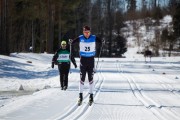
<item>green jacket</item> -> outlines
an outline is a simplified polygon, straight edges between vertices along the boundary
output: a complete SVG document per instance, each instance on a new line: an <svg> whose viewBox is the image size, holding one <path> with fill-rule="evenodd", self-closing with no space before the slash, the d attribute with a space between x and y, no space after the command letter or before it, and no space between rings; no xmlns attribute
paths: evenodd
<svg viewBox="0 0 180 120"><path fill-rule="evenodd" d="M75 66L76 64L76 62L72 54L70 56L70 51L69 47L66 47L66 49L61 49L63 48L58 49L54 55L52 61L53 62L57 64L70 63L70 60Z"/></svg>

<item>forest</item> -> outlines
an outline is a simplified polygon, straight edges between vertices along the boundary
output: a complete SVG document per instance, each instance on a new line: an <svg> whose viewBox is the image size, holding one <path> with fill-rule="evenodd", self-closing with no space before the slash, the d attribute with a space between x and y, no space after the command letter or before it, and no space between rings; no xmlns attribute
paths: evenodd
<svg viewBox="0 0 180 120"><path fill-rule="evenodd" d="M102 53L102 57L120 57L128 50L126 35L123 34L123 28L127 26L125 21L129 21L134 24L133 28L134 32L132 33L138 38L136 39L138 42L139 35L136 30L138 26L135 21L139 20L143 20L142 24L143 24L147 27L156 26L160 25L160 20L163 16L168 15L172 16L172 23L164 29L154 29L155 37L152 41L151 45L156 47L155 54L157 57L159 49L165 49L169 51L180 51L180 0L0 0L0 54L4 55L8 55L14 52L29 52L31 47L31 52L38 53L53 53L59 48L61 40L65 40L68 42L69 39L75 38L82 34L82 27L85 25L89 25L92 29L91 33L105 40L105 44ZM78 56L78 52L75 52L75 56ZM155 22L151 23L153 19Z"/></svg>

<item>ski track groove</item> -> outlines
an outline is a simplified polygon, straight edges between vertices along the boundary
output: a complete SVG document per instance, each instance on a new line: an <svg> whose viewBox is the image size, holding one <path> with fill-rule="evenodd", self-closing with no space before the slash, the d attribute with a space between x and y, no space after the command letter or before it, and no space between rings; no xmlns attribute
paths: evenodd
<svg viewBox="0 0 180 120"><path fill-rule="evenodd" d="M93 107L94 103L90 106L88 104L88 99L89 101L88 97L89 93L86 93L86 94L84 98L81 106L78 106L76 101L75 105L70 108L66 113L55 119L56 120L62 120L62 119L66 120L70 120L70 119L74 120L79 119L79 118L84 116L86 112L87 110L88 112L88 109ZM97 89L94 94L94 99L96 99L96 96L97 98L99 91L100 93L100 88L103 82L104 78L102 75L102 74L99 70L98 75L98 80L96 81L95 86L99 85L98 86ZM101 71L101 64L99 64L99 68ZM103 80L100 80L101 79Z"/></svg>
<svg viewBox="0 0 180 120"><path fill-rule="evenodd" d="M164 78L158 75L155 75L160 79L156 79L161 83L162 88L163 87L175 95L175 96L180 97L180 96L177 92L180 90L175 89L173 86L166 82L163 82L162 79ZM171 79L163 77L165 78L163 79L171 80Z"/></svg>
<svg viewBox="0 0 180 120"><path fill-rule="evenodd" d="M122 65L120 63L118 64L117 62L118 70L119 68L119 73L121 73L127 80L129 84L132 91L132 92L136 98L140 100L143 105L150 110L151 110L154 115L158 118L162 120L169 120L168 117L171 116L170 118L175 118L172 120L179 120L180 118L173 112L167 109L163 108L163 105L160 104L156 102L152 99L150 98L146 95L141 92L142 90L138 84L137 84L132 76L128 75L123 73ZM162 111L164 112L161 112Z"/></svg>
<svg viewBox="0 0 180 120"><path fill-rule="evenodd" d="M156 102L152 99L150 98L146 95L141 92L142 91L141 87L137 84L132 76L128 75L123 73L122 65L117 61L116 65L117 67L118 72L121 73L122 76L126 78L134 96L148 109L159 119L162 120L169 120L168 117L170 118L174 118L174 120L179 120L179 118L175 113L170 110L163 107L164 106ZM85 117L93 106L94 106L94 102L90 107L88 104L88 94L87 92L84 98L83 102L81 106L78 106L77 103L69 109L66 113L62 115L58 118L56 120L66 119L64 120L74 119L72 120L78 119L85 118ZM100 72L101 68L102 62L99 66L98 79L95 84L96 88L94 95L94 101L99 96L100 90L104 80L105 79L101 71ZM168 85L165 83L161 81L162 77L160 80L158 80L161 84L161 86L168 90L176 95L175 92L176 90L168 88L173 86Z"/></svg>
<svg viewBox="0 0 180 120"><path fill-rule="evenodd" d="M175 113L170 110L163 107L164 106L156 102L152 99L150 98L146 95L141 92L142 90L138 84L137 84L132 76L126 75L123 73L122 65L121 64L119 65L119 64L117 65L120 70L119 71L123 76L127 78L128 81L132 91L135 96L136 97L143 103L146 108L150 109L157 118L164 120L170 120L167 118L173 118L173 120L179 120L180 118L180 117L178 117ZM158 80L161 84L161 87L163 83L163 87L168 90L174 94L174 92L177 91L173 89L175 88L170 89L169 87L168 89L168 86L171 87L169 86L173 87L171 85L161 81L161 80L158 79ZM151 104L146 101L149 101L153 104ZM137 91L138 93L140 96L137 96ZM158 77L160 77L159 75ZM175 95L177 95L176 93Z"/></svg>

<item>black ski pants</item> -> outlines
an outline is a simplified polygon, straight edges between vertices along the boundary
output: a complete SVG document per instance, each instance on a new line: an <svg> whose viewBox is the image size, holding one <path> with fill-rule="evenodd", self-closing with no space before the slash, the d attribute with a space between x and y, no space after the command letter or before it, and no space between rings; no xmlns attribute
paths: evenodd
<svg viewBox="0 0 180 120"><path fill-rule="evenodd" d="M86 73L88 74L88 78L89 82L92 82L94 73L94 57L81 57L80 60L80 77L82 82L84 82L85 81Z"/></svg>
<svg viewBox="0 0 180 120"><path fill-rule="evenodd" d="M62 87L67 86L68 88L68 78L70 66L70 63L69 62L66 62L58 64L59 73L60 77L60 86Z"/></svg>

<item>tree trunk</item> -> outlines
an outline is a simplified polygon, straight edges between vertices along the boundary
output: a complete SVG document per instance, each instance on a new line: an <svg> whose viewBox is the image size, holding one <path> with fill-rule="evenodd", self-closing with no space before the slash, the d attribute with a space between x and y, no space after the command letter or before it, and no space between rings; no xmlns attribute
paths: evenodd
<svg viewBox="0 0 180 120"><path fill-rule="evenodd" d="M8 6L7 2L9 1L5 0L1 0L0 2L1 6L1 26L0 30L1 28L0 32L1 30L0 41L1 41L0 48L0 54L7 55L11 54L9 53L8 42L8 37L7 39L8 34L7 36L8 26L7 28L8 22L7 23L8 19L7 18L8 14L7 16L8 11L7 10L7 4Z"/></svg>
<svg viewBox="0 0 180 120"><path fill-rule="evenodd" d="M110 58L112 51L111 45L112 43L112 29L111 16L111 0L108 0L107 7L108 17L107 15L108 19L108 37L109 43L108 47L109 51L109 55L108 55Z"/></svg>
<svg viewBox="0 0 180 120"><path fill-rule="evenodd" d="M49 39L47 39L47 45L46 43L47 48L47 52L49 53L53 53L53 48L54 34L54 7L55 9L54 3L53 5L51 0L48 0L49 5L48 3L49 18L49 28L48 26L49 32Z"/></svg>
<svg viewBox="0 0 180 120"><path fill-rule="evenodd" d="M171 52L173 49L173 44L171 42L169 45L169 51L168 56L171 57Z"/></svg>
<svg viewBox="0 0 180 120"><path fill-rule="evenodd" d="M40 52L43 53L45 52L45 45L46 41L45 43L46 37L46 27L45 22L46 21L42 20L40 22Z"/></svg>

